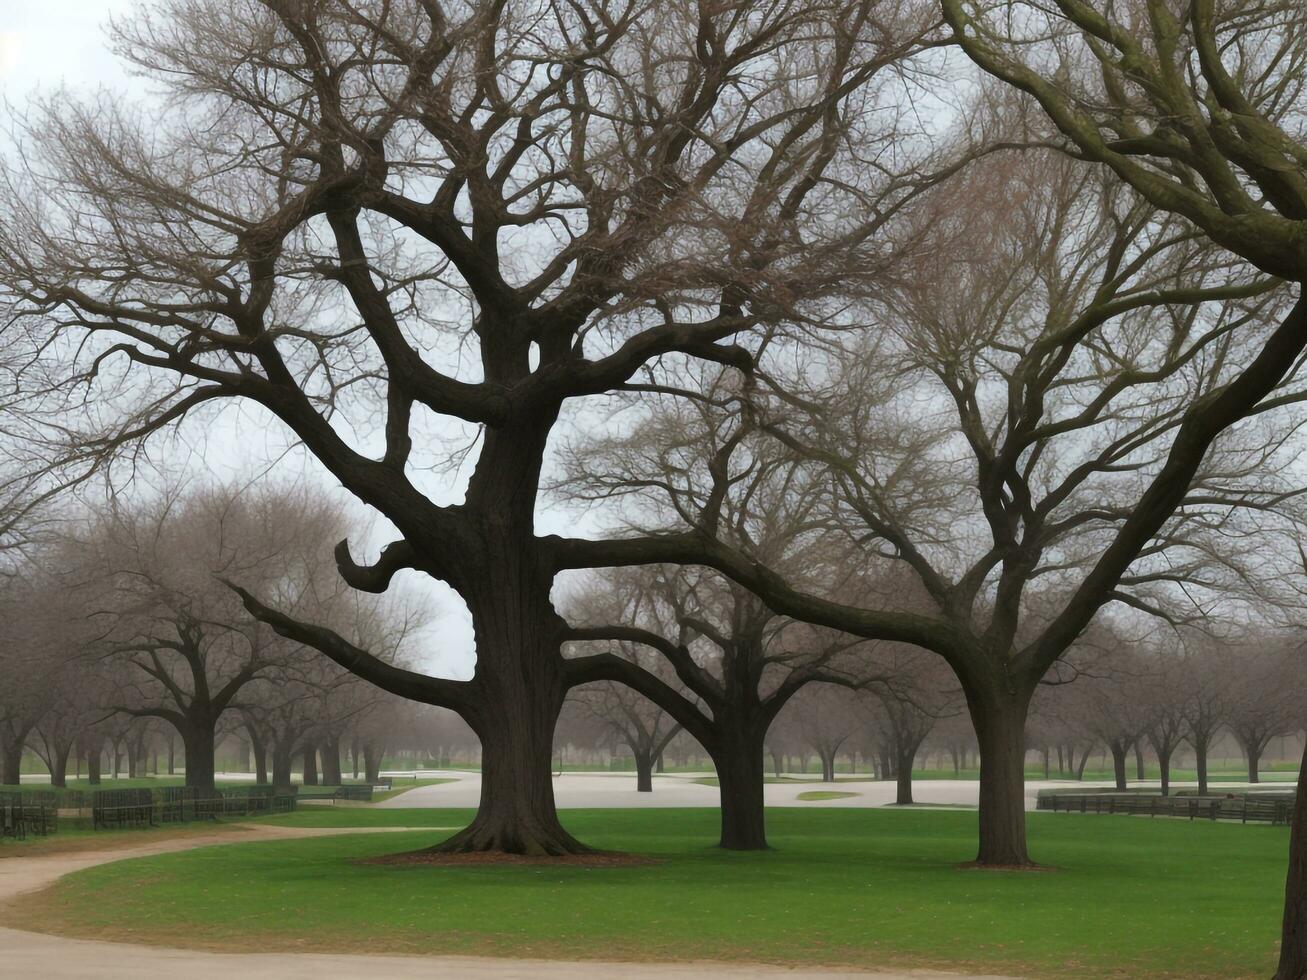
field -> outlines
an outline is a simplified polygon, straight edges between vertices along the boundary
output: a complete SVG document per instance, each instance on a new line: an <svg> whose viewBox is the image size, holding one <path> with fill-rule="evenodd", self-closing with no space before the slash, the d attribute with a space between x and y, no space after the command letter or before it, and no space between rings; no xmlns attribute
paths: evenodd
<svg viewBox="0 0 1307 980"><path fill-rule="evenodd" d="M964 811L810 810L769 810L772 852L733 854L713 848L715 810L566 810L568 827L595 846L649 855L658 863L637 867L476 866L398 867L359 864L358 859L423 847L447 834L442 830L234 845L116 863L80 873L2 913L14 926L73 935L206 948L464 953L575 958L710 959L863 966L913 965L1019 973L1030 976L1235 978L1266 976L1274 965L1287 842L1286 829L1118 817L1031 814L1032 853L1054 869L1044 872L981 872L958 867L973 854L975 816ZM320 809L268 820L300 826L457 827L469 811Z"/></svg>

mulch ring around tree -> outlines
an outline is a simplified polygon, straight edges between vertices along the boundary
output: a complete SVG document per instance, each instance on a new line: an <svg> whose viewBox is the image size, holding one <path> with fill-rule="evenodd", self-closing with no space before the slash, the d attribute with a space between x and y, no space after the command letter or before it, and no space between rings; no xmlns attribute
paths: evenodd
<svg viewBox="0 0 1307 980"><path fill-rule="evenodd" d="M350 862L357 865L413 867L470 866L515 866L605 868L643 867L664 863L658 859L636 854L603 851L557 856L528 856L497 851L461 853L443 853L427 849L355 860Z"/></svg>

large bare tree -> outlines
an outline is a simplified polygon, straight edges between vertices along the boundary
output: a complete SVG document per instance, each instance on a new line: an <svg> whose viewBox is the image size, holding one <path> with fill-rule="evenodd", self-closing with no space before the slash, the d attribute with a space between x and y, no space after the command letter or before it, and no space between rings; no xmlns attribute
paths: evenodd
<svg viewBox="0 0 1307 980"><path fill-rule="evenodd" d="M116 27L118 50L170 93L161 115L107 100L81 104L63 96L32 107L21 134L27 153L5 175L0 212L0 275L14 327L30 331L50 378L137 399L114 412L118 424L81 442L105 450L171 425L222 399L244 398L287 429L346 489L394 523L401 537L366 567L339 548L340 572L356 588L383 591L397 571L412 568L449 583L470 606L478 646L475 678L462 683L397 670L248 596L250 611L393 692L460 710L484 742L483 801L476 821L447 847L557 854L582 847L557 822L548 770L552 728L566 690L584 666L564 667L550 583L575 557L535 534L538 483L549 439L568 401L624 387L646 369L696 358L750 368L748 333L766 322L828 320L833 309L820 303L850 268L876 269L882 255L874 235L927 181L919 171L930 144L910 114L869 111L904 101L915 52L937 42L938 13L929 3L602 0L594 4L173 0ZM479 439L469 481L457 502L433 498L413 475L432 460L432 415L456 420ZM370 439L347 438L348 422L365 428L385 405Z"/></svg>

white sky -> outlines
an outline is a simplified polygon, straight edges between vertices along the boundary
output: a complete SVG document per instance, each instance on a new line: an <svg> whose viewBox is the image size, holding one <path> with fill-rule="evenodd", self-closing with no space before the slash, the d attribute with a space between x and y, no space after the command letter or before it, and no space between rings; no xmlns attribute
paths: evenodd
<svg viewBox="0 0 1307 980"><path fill-rule="evenodd" d="M148 97L148 83L131 76L108 48L105 28L110 17L129 15L140 4L134 0L0 0L0 100L18 112L35 92L46 94L64 87L83 94L102 88L126 92L135 97ZM277 427L268 425L257 410L232 406L217 425L184 433L165 447L166 457L184 460L188 472L209 473L221 479L230 479L252 466L278 459L285 450L286 434ZM430 595L438 615L423 638L422 649L410 648L425 670L448 676L470 677L475 654L470 617L460 599L450 590L426 578L405 574L403 583ZM317 465L295 456L278 467L281 473L306 473L312 480L327 483ZM390 537L383 526L377 529L376 540L355 543L355 558L362 558ZM0 151L7 138L0 131Z"/></svg>

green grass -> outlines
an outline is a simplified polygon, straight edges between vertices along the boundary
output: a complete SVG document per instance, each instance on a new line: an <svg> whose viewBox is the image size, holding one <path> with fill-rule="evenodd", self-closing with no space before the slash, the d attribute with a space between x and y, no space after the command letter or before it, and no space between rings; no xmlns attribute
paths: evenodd
<svg viewBox="0 0 1307 980"><path fill-rule="evenodd" d="M813 802L855 797L859 795L855 793L830 791L807 791L797 795L797 800L808 802Z"/></svg>
<svg viewBox="0 0 1307 980"><path fill-rule="evenodd" d="M428 779L405 780L396 784L392 784L394 788L390 790L377 790L373 792L372 803L378 803L396 797L412 789L420 787L456 782L455 778L430 778Z"/></svg>
<svg viewBox="0 0 1307 980"><path fill-rule="evenodd" d="M511 866L382 867L356 864L356 859L426 846L446 833L431 831L231 845L111 864L82 872L2 913L22 926L134 941L238 949L319 949L649 959L720 959L812 965L930 966L1064 977L1262 977L1272 972L1288 839L1285 829L1144 819L1031 814L1033 853L1058 869L1049 873L981 872L958 867L974 854L975 816L959 812L787 808L769 810L771 852L742 854L712 848L718 823L715 810L564 810L568 827L594 846L653 855L660 864L622 868ZM304 826L457 826L468 818L468 810L351 810L289 814L267 822Z"/></svg>

